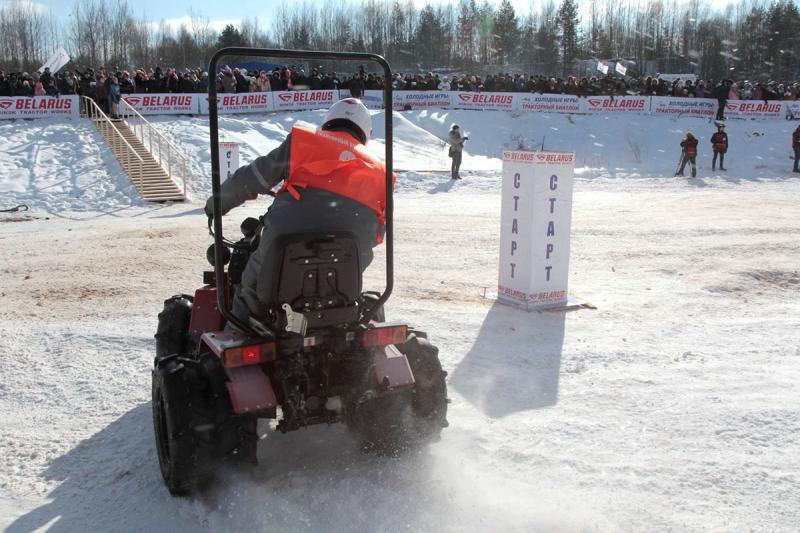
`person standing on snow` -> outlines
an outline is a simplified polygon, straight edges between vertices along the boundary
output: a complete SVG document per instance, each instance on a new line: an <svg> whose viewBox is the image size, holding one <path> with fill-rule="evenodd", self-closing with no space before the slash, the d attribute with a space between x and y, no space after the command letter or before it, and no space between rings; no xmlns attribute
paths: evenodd
<svg viewBox="0 0 800 533"><path fill-rule="evenodd" d="M792 135L792 146L794 154L794 161L793 172L800 173L800 169L798 167L800 160L800 125L794 131Z"/></svg>
<svg viewBox="0 0 800 533"><path fill-rule="evenodd" d="M724 156L728 148L728 137L724 130L725 126L721 123L717 123L717 132L712 135L710 140L713 150L712 171L716 169L716 163L718 155L719 157L719 167L721 171L727 171L724 167Z"/></svg>
<svg viewBox="0 0 800 533"><path fill-rule="evenodd" d="M333 104L327 112L319 130L296 125L280 146L268 154L239 169L222 184L220 196L222 214L261 194L267 194L282 180L283 185L263 218L263 227L258 248L249 258L233 300L233 314L247 323L252 318L262 321L266 319L271 298L272 268L276 241L279 237L290 234L332 231L350 231L357 237L360 267L363 272L373 259L372 248L381 242L384 229L386 201L385 165L367 153L364 147L372 133L372 120L367 108L357 99L347 98ZM209 217L213 214L213 200L209 197L204 210Z"/></svg>
<svg viewBox="0 0 800 533"><path fill-rule="evenodd" d="M684 177L683 171L687 163L691 163L692 178L696 177L696 161L698 141L692 134L693 133L687 131L686 138L681 141L680 145L682 148L682 153L681 164L676 176Z"/></svg>
<svg viewBox="0 0 800 533"><path fill-rule="evenodd" d="M458 124L453 124L449 133L447 142L450 146L448 154L452 160L451 165L451 180L461 179L459 175L459 171L462 159L463 146L468 137L462 137L460 131Z"/></svg>

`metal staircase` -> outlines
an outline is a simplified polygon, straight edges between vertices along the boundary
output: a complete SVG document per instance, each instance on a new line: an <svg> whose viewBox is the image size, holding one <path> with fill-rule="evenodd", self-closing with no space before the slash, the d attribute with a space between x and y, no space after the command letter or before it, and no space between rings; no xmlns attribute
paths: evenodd
<svg viewBox="0 0 800 533"><path fill-rule="evenodd" d="M110 119L91 98L83 97L85 111L102 135L143 199L157 202L186 200L186 158L152 125L124 101L120 102L121 119Z"/></svg>

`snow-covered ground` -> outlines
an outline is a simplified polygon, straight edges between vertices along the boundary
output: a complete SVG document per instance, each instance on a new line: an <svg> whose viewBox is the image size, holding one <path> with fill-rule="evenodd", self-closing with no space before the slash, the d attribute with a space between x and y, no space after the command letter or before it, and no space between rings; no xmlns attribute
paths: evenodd
<svg viewBox="0 0 800 533"><path fill-rule="evenodd" d="M47 527L54 531L628 531L796 531L800 518L800 181L789 173L789 123L728 121L732 147L724 176L708 170L708 121L691 119L536 116L464 111L403 113L397 120L396 167L421 171L446 168L445 150L436 142L455 120L469 133L466 179L454 184L438 173L401 173L398 189L396 289L387 310L391 317L425 328L440 349L453 401L442 440L417 456L389 460L358 454L343 427L317 427L287 435L272 434L260 444L261 466L245 474L229 474L218 488L195 499L171 499L160 478L153 444L149 397L155 323L163 298L198 287L208 239L199 207L208 190L207 119L163 117L156 121L183 144L196 163L191 186L195 203L151 207L139 201L87 122L0 123L1 207L26 202L34 211L0 217L0 527L15 532ZM574 203L570 291L599 308L565 313L524 313L483 298L496 285L499 223L500 149L542 144L548 149L575 149L579 168ZM318 123L321 113L221 119L227 138L242 143L243 163L277 144L295 120ZM700 178L673 179L680 137L688 128L702 139ZM227 217L231 232L241 218L262 212L266 201L251 202ZM383 275L379 259L368 273L368 285L380 288ZM376 127L376 152L383 132Z"/></svg>

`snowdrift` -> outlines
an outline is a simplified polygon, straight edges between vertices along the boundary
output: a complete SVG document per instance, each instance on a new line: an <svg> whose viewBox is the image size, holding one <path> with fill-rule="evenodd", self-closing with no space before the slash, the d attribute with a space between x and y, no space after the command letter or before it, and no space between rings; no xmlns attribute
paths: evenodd
<svg viewBox="0 0 800 533"><path fill-rule="evenodd" d="M679 156L679 142L688 130L700 139L699 176L708 185L754 180L781 180L791 177L790 140L794 122L733 120L727 122L731 148L725 161L729 171L715 174L710 171L710 135L716 130L709 119L650 116L608 116L531 114L508 111L420 110L394 114L394 162L399 174L398 191L428 190L446 184L449 161L444 140L452 124L456 122L469 137L461 170L469 177L460 187L491 191L499 188L502 149L569 151L576 152L576 175L582 180L673 179ZM55 213L74 211L105 211L143 205L131 184L91 124L85 120L53 120L0 122L0 190L7 204L25 203L34 209ZM318 125L325 111L311 111L286 114L219 116L221 139L240 143L242 165L278 146L295 123ZM189 186L190 199L201 200L210 194L210 158L208 148L208 116L155 116L150 119L182 148L189 157L191 168ZM378 156L384 155L384 114L376 111L370 150Z"/></svg>

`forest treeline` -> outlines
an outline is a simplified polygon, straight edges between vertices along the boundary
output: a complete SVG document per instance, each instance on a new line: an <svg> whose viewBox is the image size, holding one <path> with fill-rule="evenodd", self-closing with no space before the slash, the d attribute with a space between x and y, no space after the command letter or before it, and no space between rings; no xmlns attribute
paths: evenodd
<svg viewBox="0 0 800 533"><path fill-rule="evenodd" d="M462 0L457 3L434 3L418 9L410 0L306 3L282 3L266 28L253 16L217 31L203 14L192 9L179 25L153 21L134 14L134 5L125 0L77 0L68 16L60 19L37 4L16 0L0 5L0 68L9 71L35 70L55 48L62 46L70 53L76 65L121 67L193 67L205 65L215 49L227 45L378 52L388 58L396 69L419 71L449 68L477 73L510 72L555 75L591 72L598 60L624 60L631 74L653 74L657 72L694 73L707 78L791 80L800 77L800 12L794 0L741 0L720 10L698 0L569 0L532 2L528 12L518 12L508 0L497 3Z"/></svg>

